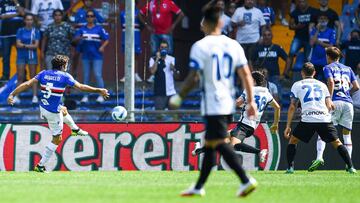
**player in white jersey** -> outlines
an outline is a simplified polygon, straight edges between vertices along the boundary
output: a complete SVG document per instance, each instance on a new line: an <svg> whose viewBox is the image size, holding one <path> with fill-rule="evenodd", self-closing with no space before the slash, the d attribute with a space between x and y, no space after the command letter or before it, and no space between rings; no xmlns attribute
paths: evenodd
<svg viewBox="0 0 360 203"><path fill-rule="evenodd" d="M199 78L202 90L201 112L204 118L206 131L205 134L205 151L199 178L194 186L185 191L180 195L184 196L205 195L204 185L210 173L213 166L216 165L216 155L218 151L227 163L239 177L242 183L236 196L243 197L247 195L255 189L257 184L256 180L247 175L241 165L240 158L238 157L230 144L226 143L228 125L231 121L232 115L235 111L235 87L234 81L236 73L240 76L242 82L248 96L247 101L248 105L247 112L250 117L256 116L256 105L253 98L252 78L242 47L235 41L221 34L221 30L223 23L221 20L221 8L212 4L204 9L204 16L202 29L205 33L205 37L194 44L191 49L190 56L190 71L179 94L172 96L169 101L170 108L179 108L183 99L191 89L195 87Z"/></svg>
<svg viewBox="0 0 360 203"><path fill-rule="evenodd" d="M259 124L262 116L267 106L270 105L275 109L274 114L274 120L273 124L270 129L274 133L278 130L278 126L280 115L280 106L273 97L266 86L267 81L262 73L258 71L252 72L252 76L254 80L254 99L257 106L257 119L250 119L245 110L246 108L246 92L243 93L236 101L237 106L242 108L243 111L241 117L238 122L237 126L233 129L229 131L230 142L236 151L240 151L249 153L258 154L260 162L264 162L267 154L267 149L261 150L249 145L243 143L243 140L253 135L255 130ZM205 147L201 147L199 142L195 143L195 148L192 152L193 155L197 155L204 152Z"/></svg>
<svg viewBox="0 0 360 203"><path fill-rule="evenodd" d="M45 70L41 72L33 78L28 81L21 84L10 94L7 100L10 105L14 105L14 97L20 93L35 85L40 84L41 88L40 111L41 117L46 119L53 137L52 141L47 145L45 150L39 163L35 166L34 170L38 172L46 172L45 164L46 164L53 154L62 140L62 136L64 112L64 108L61 104L61 100L66 87L67 86L72 86L82 91L98 93L107 99L109 95L107 90L102 88L96 88L82 84L74 80L72 76L66 72L68 65L69 57L61 55L57 55L52 60L53 70Z"/></svg>
<svg viewBox="0 0 360 203"><path fill-rule="evenodd" d="M294 173L294 160L296 152L296 145L300 140L306 143L310 141L315 132L318 133L322 140L327 143L331 143L333 147L337 150L339 154L349 168L348 173L356 173L349 155L348 151L338 138L336 129L331 121L331 116L330 111L333 111L335 107L331 100L329 91L325 84L313 78L315 74L315 69L312 63L304 63L301 73L303 80L294 83L291 89L291 103L289 107L286 128L284 132L284 137L290 139L287 148L287 157L288 167L286 173ZM298 104L299 101L302 107L301 116L301 120L290 136L291 132L291 125L294 113Z"/></svg>
<svg viewBox="0 0 360 203"><path fill-rule="evenodd" d="M336 47L327 47L326 50L326 56L328 64L324 68L324 74L331 97L333 102L335 106L335 109L332 115L332 120L335 126L338 125L342 127L343 141L344 139L344 145L347 149L351 159L352 151L352 147L351 132L354 114L353 101L351 96L351 92L355 92L360 89L355 75L351 68L340 63L339 61L342 54L340 50ZM320 165L324 165L323 155L325 148L326 144L318 136L317 145L317 158L312 163L308 170L310 172L316 170Z"/></svg>

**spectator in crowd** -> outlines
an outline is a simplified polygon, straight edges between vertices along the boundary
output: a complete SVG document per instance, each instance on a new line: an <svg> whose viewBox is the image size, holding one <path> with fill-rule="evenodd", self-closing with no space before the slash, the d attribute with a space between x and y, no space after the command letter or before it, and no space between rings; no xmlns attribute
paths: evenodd
<svg viewBox="0 0 360 203"><path fill-rule="evenodd" d="M289 24L286 18L290 9L288 5L288 1L290 0L280 0L282 1L276 0L272 0L271 2L271 6L276 10L277 13L279 10L279 16L278 14L280 21L281 19L281 24L284 26L289 26Z"/></svg>
<svg viewBox="0 0 360 203"><path fill-rule="evenodd" d="M360 68L360 31L358 30L353 30L350 35L351 37L349 41L344 42L341 46L342 49L345 53L345 65L351 67L354 73L355 73L359 72Z"/></svg>
<svg viewBox="0 0 360 203"><path fill-rule="evenodd" d="M140 76L139 76L137 72L140 59L140 54L142 53L141 42L141 26L140 21L138 17L139 13L139 9L137 7L138 1L136 0L135 3L135 14L134 14L136 18L135 17L134 28L134 33L135 53L135 81L138 82L142 82L142 80ZM125 48L125 36L126 24L125 20L126 16L125 10L120 13L120 21L122 28L122 38L121 43L122 51L124 54ZM119 81L124 82L125 82L125 77L124 77Z"/></svg>
<svg viewBox="0 0 360 203"><path fill-rule="evenodd" d="M235 2L230 2L228 6L226 14L229 16L233 16L233 13L234 15L236 8L237 10L237 6Z"/></svg>
<svg viewBox="0 0 360 203"><path fill-rule="evenodd" d="M40 27L40 31L43 33L45 31L49 24L53 23L53 11L56 9L64 10L61 0L35 0L32 2L31 13L38 17L38 23Z"/></svg>
<svg viewBox="0 0 360 203"><path fill-rule="evenodd" d="M80 27L84 26L87 22L86 17L86 12L90 10L91 10L94 12L95 16L95 23L99 23L100 24L105 23L105 21L101 15L94 9L93 4L93 0L82 0L84 5L84 6L78 9L75 15L75 27L79 28Z"/></svg>
<svg viewBox="0 0 360 203"><path fill-rule="evenodd" d="M87 24L76 31L75 38L75 42L80 42L80 48L82 55L82 59L84 84L89 84L90 76L90 70L92 66L94 75L96 79L97 85L98 87L103 88L104 86L104 82L102 76L103 57L103 53L105 49L109 42L109 35L101 25L95 25L95 14L93 10L90 10L86 12ZM84 103L88 102L88 97L87 95L82 98L81 102ZM100 96L95 100L100 103L104 101L103 97Z"/></svg>
<svg viewBox="0 0 360 203"><path fill-rule="evenodd" d="M36 69L38 62L37 53L37 49L39 46L40 37L40 33L38 29L34 27L34 16L31 14L25 14L24 18L25 26L17 30L16 38L17 54L17 58L16 62L17 66L17 86L24 82L26 78L25 69L27 64L30 72L31 78L35 77L36 73ZM37 87L35 84L33 87L33 94L32 103L38 103L37 91ZM20 101L19 97L15 95L14 100L15 103L19 103Z"/></svg>
<svg viewBox="0 0 360 203"><path fill-rule="evenodd" d="M82 0L83 4L84 4L83 7L79 8L75 14L75 19L74 23L75 28L79 28L85 25L86 25L87 21L86 16L86 12L91 10L94 12L95 16L95 23L103 24L105 21L101 15L94 9L93 4L93 0ZM80 55L80 45L78 45L74 50L74 52L72 60L72 74L76 79L77 73L77 68L79 63Z"/></svg>
<svg viewBox="0 0 360 203"><path fill-rule="evenodd" d="M269 82L268 75L268 70L265 68L261 68L259 71L263 73L263 74L267 80L267 87L269 90L274 99L280 104L280 100L278 88L276 84L270 81Z"/></svg>
<svg viewBox="0 0 360 203"><path fill-rule="evenodd" d="M341 37L342 31L342 27L340 23L338 14L333 9L329 8L328 4L328 0L319 0L320 7L319 10L319 14L317 15L324 15L328 17L328 27L335 30L336 32L336 45L339 46L340 46Z"/></svg>
<svg viewBox="0 0 360 203"><path fill-rule="evenodd" d="M221 8L223 13L222 14L221 18L223 23L224 23L222 30L222 34L227 35L225 36L229 36L229 34L230 34L232 30L231 19L228 15L225 14L225 0L217 0L216 5L220 7Z"/></svg>
<svg viewBox="0 0 360 203"><path fill-rule="evenodd" d="M180 8L171 0L150 0L140 11L139 19L151 33L151 51L154 56L156 53L161 41L167 41L169 45L168 51L171 55L173 52L173 40L172 33L176 26L182 19L184 15ZM174 22L173 18L174 13L177 16ZM150 15L150 23L146 18Z"/></svg>
<svg viewBox="0 0 360 203"><path fill-rule="evenodd" d="M353 0L351 5L350 3L349 5L348 1L343 2L346 4L343 7L342 13L340 17L340 20L343 28L343 32L341 38L341 43L349 40L350 35L351 31L355 29L359 29L359 27L355 16L357 15L355 14L359 4L359 0Z"/></svg>
<svg viewBox="0 0 360 203"><path fill-rule="evenodd" d="M288 70L290 62L288 56L282 47L272 42L273 36L271 29L265 29L262 35L263 41L262 39L262 43L257 45L253 54L252 55L252 59L254 67L263 67L267 69L269 73L268 78L268 80L277 84L279 84L280 75L279 58L283 59L286 63L285 71L286 70Z"/></svg>
<svg viewBox="0 0 360 203"><path fill-rule="evenodd" d="M252 59L251 54L252 54L257 42L260 40L260 29L264 28L266 24L262 12L258 8L254 7L254 0L245 0L244 7L237 8L232 18L233 28L237 28L236 39L241 45L244 49L245 54L247 59Z"/></svg>
<svg viewBox="0 0 360 203"><path fill-rule="evenodd" d="M296 8L290 15L290 21L289 26L290 30L295 30L295 35L293 39L291 44L289 53L290 61L290 67L292 67L293 60L295 56L301 48L304 48L305 60L308 60L309 55L311 49L309 39L309 29L313 27L316 21L317 9L313 8L308 5L307 0L296 0Z"/></svg>
<svg viewBox="0 0 360 203"><path fill-rule="evenodd" d="M45 31L43 35L41 53L42 58L45 62L45 67L48 69L52 69L52 65L51 61L55 55L65 55L70 57L70 53L71 43L73 39L75 32L74 28L68 23L63 21L63 15L64 15L63 11L59 9L55 9L53 12L53 16L54 22L50 24Z"/></svg>
<svg viewBox="0 0 360 203"><path fill-rule="evenodd" d="M312 49L310 58L310 62L314 65L316 72L315 78L319 79L317 80L325 81L324 73L323 72L323 67L328 64L327 63L325 48L335 45L336 41L336 34L335 30L328 27L328 23L329 21L327 16L325 13L321 13L318 17L318 22L316 26L312 28L310 35L310 44L312 47Z"/></svg>
<svg viewBox="0 0 360 203"><path fill-rule="evenodd" d="M273 8L268 5L268 0L258 0L258 3L257 8L258 8L262 11L265 22L267 27L270 27L275 24L275 13L273 9Z"/></svg>
<svg viewBox="0 0 360 203"><path fill-rule="evenodd" d="M9 80L10 74L10 64L11 50L12 46L16 44L16 34L18 29L23 26L23 17L25 14L24 10L23 5L16 0L0 0L0 10L2 22L1 31L2 46L2 50L3 58L2 56L3 72L2 76L0 79L1 81L5 81Z"/></svg>
<svg viewBox="0 0 360 203"><path fill-rule="evenodd" d="M167 41L162 41L157 52L155 56L150 58L149 65L150 72L155 76L154 82L155 110L163 110L167 107L168 101L171 96L176 94L173 75L175 71L175 57L168 55L169 46Z"/></svg>

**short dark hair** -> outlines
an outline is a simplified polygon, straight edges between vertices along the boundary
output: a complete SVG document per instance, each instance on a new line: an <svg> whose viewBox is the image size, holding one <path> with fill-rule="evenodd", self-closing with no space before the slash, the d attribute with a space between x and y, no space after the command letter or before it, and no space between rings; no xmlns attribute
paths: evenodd
<svg viewBox="0 0 360 203"><path fill-rule="evenodd" d="M264 75L259 71L253 71L252 74L252 76L256 84L256 86L259 86L266 87L266 79Z"/></svg>
<svg viewBox="0 0 360 203"><path fill-rule="evenodd" d="M24 16L24 19L26 19L26 17L31 16L34 20L34 15L30 13L26 13Z"/></svg>
<svg viewBox="0 0 360 203"><path fill-rule="evenodd" d="M53 57L51 61L52 67L53 69L60 70L68 63L69 59L69 57L64 55L57 55Z"/></svg>
<svg viewBox="0 0 360 203"><path fill-rule="evenodd" d="M169 42L165 40L161 40L159 44L159 48L161 44L167 44L165 45L169 46Z"/></svg>
<svg viewBox="0 0 360 203"><path fill-rule="evenodd" d="M222 9L219 6L215 5L213 3L206 6L203 8L204 22L205 22L209 23L213 25L217 25L218 22L221 17L222 13Z"/></svg>
<svg viewBox="0 0 360 203"><path fill-rule="evenodd" d="M311 62L307 62L305 63L304 63L301 71L306 75L304 76L313 76L314 72L315 72L315 68L313 64Z"/></svg>
<svg viewBox="0 0 360 203"><path fill-rule="evenodd" d="M59 14L64 15L64 11L60 9L55 9L52 14L53 18L54 17L56 13L61 13Z"/></svg>
<svg viewBox="0 0 360 203"><path fill-rule="evenodd" d="M326 50L326 54L330 59L334 60L338 60L343 56L341 50L338 48L334 46L330 47L329 47L324 50Z"/></svg>

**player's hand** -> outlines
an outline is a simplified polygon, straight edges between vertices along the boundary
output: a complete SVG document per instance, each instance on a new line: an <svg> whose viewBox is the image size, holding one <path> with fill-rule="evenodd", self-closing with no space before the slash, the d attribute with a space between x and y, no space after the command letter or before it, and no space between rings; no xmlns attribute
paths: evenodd
<svg viewBox="0 0 360 203"><path fill-rule="evenodd" d="M109 98L109 94L107 89L102 89L104 88L100 89L100 94L104 99L108 99Z"/></svg>
<svg viewBox="0 0 360 203"><path fill-rule="evenodd" d="M9 95L7 99L7 101L9 105L13 105L14 103L14 99L13 95Z"/></svg>
<svg viewBox="0 0 360 203"><path fill-rule="evenodd" d="M169 105L170 109L177 109L181 106L182 102L182 99L180 95L178 94L174 94L176 95L171 96L169 100Z"/></svg>
<svg viewBox="0 0 360 203"><path fill-rule="evenodd" d="M251 102L247 104L246 107L247 114L251 120L255 119L257 116L257 108L255 103L253 102Z"/></svg>
<svg viewBox="0 0 360 203"><path fill-rule="evenodd" d="M278 124L272 124L271 128L270 126L271 133L277 133L278 129Z"/></svg>
<svg viewBox="0 0 360 203"><path fill-rule="evenodd" d="M284 135L285 139L288 139L286 140L290 139L291 128L290 127L286 127L286 129L284 131Z"/></svg>

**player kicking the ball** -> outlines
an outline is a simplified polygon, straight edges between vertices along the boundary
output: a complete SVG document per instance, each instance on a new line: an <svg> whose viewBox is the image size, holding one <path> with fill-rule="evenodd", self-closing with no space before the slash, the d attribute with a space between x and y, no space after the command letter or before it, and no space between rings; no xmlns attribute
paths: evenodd
<svg viewBox="0 0 360 203"><path fill-rule="evenodd" d="M332 120L335 126L340 125L342 129L344 144L349 153L350 159L352 154L352 147L351 132L354 114L353 103L350 92L355 92L359 90L359 85L355 75L351 68L338 62L342 54L340 50L336 47L330 47L326 49L326 53L328 64L324 68L324 74L327 81L327 85L333 102L335 106L335 109L332 115ZM319 166L324 164L323 153L325 149L326 143L324 142L318 136L317 145L317 158L312 163L308 170L310 172L316 170Z"/></svg>
<svg viewBox="0 0 360 203"><path fill-rule="evenodd" d="M348 168L348 173L356 173L349 155L348 151L338 138L336 129L331 121L331 116L330 111L334 110L335 107L331 100L330 94L325 84L313 78L315 74L315 67L310 63L304 63L301 73L303 80L294 83L291 89L291 103L288 112L287 124L284 133L285 138L290 139L287 148L287 158L288 164L287 173L294 173L294 160L296 152L296 145L300 140L306 143L308 143L316 131L318 133L321 139L327 143L331 143L333 147L337 150L339 154L346 164ZM301 120L294 130L291 136L291 124L295 110L299 101L300 101L302 109L301 116Z"/></svg>
<svg viewBox="0 0 360 203"><path fill-rule="evenodd" d="M235 153L232 146L226 142L228 125L232 119L232 115L235 111L235 91L234 82L236 72L240 77L247 94L247 115L252 116L256 116L256 105L254 101L253 90L252 86L253 82L247 63L244 52L239 43L221 34L223 23L221 19L221 8L214 5L209 5L204 10L204 16L202 29L206 36L202 39L196 42L191 48L189 65L191 69L182 89L179 93L171 97L169 101L170 107L175 108L180 107L182 100L197 83L200 77L202 89L201 112L204 117L206 125L204 157L199 178L194 186L181 193L182 196L192 196L197 195L201 196L205 195L204 185L210 173L213 166L216 165L216 153L219 152L227 163L234 171L240 179L242 183L238 191L237 196L242 197L246 196L256 188L257 184L256 180L247 175L240 162L240 158Z"/></svg>
<svg viewBox="0 0 360 203"><path fill-rule="evenodd" d="M250 119L245 110L246 108L246 91L236 100L237 107L243 107L243 111L239 121L236 127L230 131L229 130L230 141L236 151L240 151L249 153L258 154L260 158L260 163L264 162L267 154L267 149L261 150L246 144L242 142L243 140L253 135L255 130L259 124L264 111L269 104L275 109L274 116L274 122L270 129L274 133L278 130L278 126L280 115L280 105L276 102L266 86L266 80L264 75L258 71L252 72L252 76L254 80L254 99L257 105L257 113L258 115L256 119ZM205 147L200 147L200 143L196 142L195 148L192 152L193 155L197 155L204 152Z"/></svg>
<svg viewBox="0 0 360 203"><path fill-rule="evenodd" d="M82 91L98 93L106 99L109 97L107 89L97 88L82 84L74 80L72 76L66 72L68 65L69 58L67 56L57 55L52 60L53 70L45 70L41 72L33 78L28 81L21 84L10 94L7 100L9 104L14 105L14 96L15 96L40 82L41 89L40 112L41 117L46 119L53 137L52 141L47 145L40 161L35 167L34 170L38 172L46 172L45 165L56 150L57 146L62 142L62 138L63 123L67 118L69 122L69 115L66 110L61 104L62 97L65 90L66 86L72 86ZM76 125L71 118L71 125Z"/></svg>

